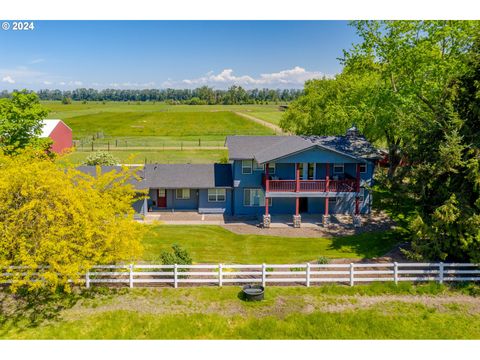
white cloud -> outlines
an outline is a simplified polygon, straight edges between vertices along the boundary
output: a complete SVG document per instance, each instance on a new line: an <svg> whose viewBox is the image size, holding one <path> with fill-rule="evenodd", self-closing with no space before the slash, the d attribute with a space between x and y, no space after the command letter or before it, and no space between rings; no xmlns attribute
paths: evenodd
<svg viewBox="0 0 480 360"><path fill-rule="evenodd" d="M240 85L249 88L261 86L289 88L303 87L305 81L307 80L331 76L318 71L309 71L296 65L294 68L271 73L264 73L256 77L249 75L235 75L233 69L223 69L220 73L216 74L212 71L200 77L192 79L185 79L179 82L175 82L170 79L162 84L165 87L195 87L205 85L224 88L233 85Z"/></svg>
<svg viewBox="0 0 480 360"><path fill-rule="evenodd" d="M2 82L5 82L10 84L14 84L15 82L15 80L10 76L8 75L2 78Z"/></svg>
<svg viewBox="0 0 480 360"><path fill-rule="evenodd" d="M140 89L152 88L155 86L155 82L151 81L153 82L140 83L132 82L126 82L120 83L116 82L108 84L108 86L114 88L135 89L135 88ZM101 84L97 84L97 86L101 86Z"/></svg>
<svg viewBox="0 0 480 360"><path fill-rule="evenodd" d="M45 80L44 82L43 80L43 84L46 85L50 85L53 83L50 81Z"/></svg>
<svg viewBox="0 0 480 360"><path fill-rule="evenodd" d="M30 64L36 64L41 63L45 61L45 59L41 58L37 58L32 60L31 59Z"/></svg>

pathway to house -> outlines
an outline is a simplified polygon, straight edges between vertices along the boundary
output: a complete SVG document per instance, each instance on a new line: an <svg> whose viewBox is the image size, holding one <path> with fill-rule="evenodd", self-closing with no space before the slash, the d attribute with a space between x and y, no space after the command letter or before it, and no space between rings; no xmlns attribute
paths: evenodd
<svg viewBox="0 0 480 360"><path fill-rule="evenodd" d="M286 135L280 127L274 124L260 119L250 115L240 112L236 112L234 113L245 118L251 120L271 129L275 131L276 134L281 135Z"/></svg>

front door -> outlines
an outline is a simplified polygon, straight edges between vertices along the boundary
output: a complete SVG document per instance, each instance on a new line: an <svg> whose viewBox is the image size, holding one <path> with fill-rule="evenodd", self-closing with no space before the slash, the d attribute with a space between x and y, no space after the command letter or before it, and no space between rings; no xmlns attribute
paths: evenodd
<svg viewBox="0 0 480 360"><path fill-rule="evenodd" d="M302 213L307 213L308 211L308 198L299 198L299 212Z"/></svg>
<svg viewBox="0 0 480 360"><path fill-rule="evenodd" d="M166 208L167 206L167 202L166 189L158 189L158 207L161 208Z"/></svg>

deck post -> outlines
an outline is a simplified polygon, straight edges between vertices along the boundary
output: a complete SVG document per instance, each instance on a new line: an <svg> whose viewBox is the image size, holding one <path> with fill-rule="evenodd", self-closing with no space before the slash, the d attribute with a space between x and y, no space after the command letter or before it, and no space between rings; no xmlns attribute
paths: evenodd
<svg viewBox="0 0 480 360"><path fill-rule="evenodd" d="M90 273L88 269L86 273L86 277L85 282L87 290L89 287L90 289Z"/></svg>
<svg viewBox="0 0 480 360"><path fill-rule="evenodd" d="M325 189L325 193L326 191L327 195L325 198L325 212L322 218L322 224L325 226L329 224L329 198L328 196L330 183L329 185L330 177L329 178L330 173L330 164L326 162L326 172Z"/></svg>
<svg viewBox="0 0 480 360"><path fill-rule="evenodd" d="M296 192L300 192L300 174L299 163L296 163Z"/></svg>
<svg viewBox="0 0 480 360"><path fill-rule="evenodd" d="M361 219L359 215L359 208L360 204L359 203L360 183L360 165L358 162L356 165L356 181L355 192L356 190L355 199L355 212L353 217L353 221L354 227L361 227Z"/></svg>

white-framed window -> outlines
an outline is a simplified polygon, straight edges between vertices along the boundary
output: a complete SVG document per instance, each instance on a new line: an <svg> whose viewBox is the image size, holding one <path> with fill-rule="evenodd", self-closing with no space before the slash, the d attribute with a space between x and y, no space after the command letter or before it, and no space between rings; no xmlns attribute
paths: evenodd
<svg viewBox="0 0 480 360"><path fill-rule="evenodd" d="M253 162L253 170L256 171L264 171L265 169L265 164L260 165L255 159Z"/></svg>
<svg viewBox="0 0 480 360"><path fill-rule="evenodd" d="M176 199L181 200L185 200L190 199L190 189L176 189Z"/></svg>
<svg viewBox="0 0 480 360"><path fill-rule="evenodd" d="M359 167L360 173L366 173L367 171L367 164L363 163L359 164Z"/></svg>
<svg viewBox="0 0 480 360"><path fill-rule="evenodd" d="M226 198L226 189L208 189L208 202L225 202Z"/></svg>
<svg viewBox="0 0 480 360"><path fill-rule="evenodd" d="M263 189L259 188L246 188L248 189L244 189L244 206L265 206L265 195Z"/></svg>
<svg viewBox="0 0 480 360"><path fill-rule="evenodd" d="M333 173L336 174L344 173L344 164L342 163L335 163L333 166Z"/></svg>
<svg viewBox="0 0 480 360"><path fill-rule="evenodd" d="M242 174L252 174L252 160L242 160Z"/></svg>

